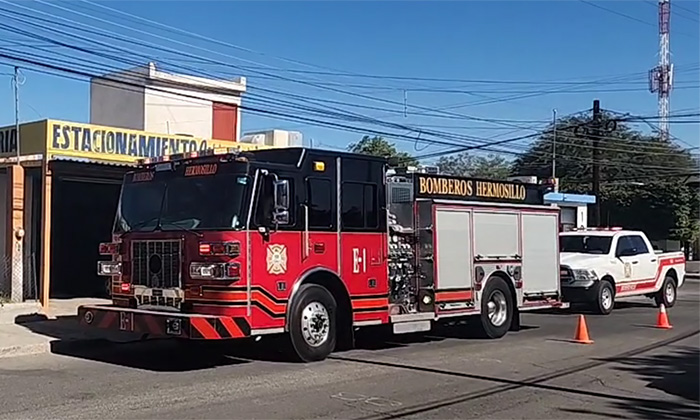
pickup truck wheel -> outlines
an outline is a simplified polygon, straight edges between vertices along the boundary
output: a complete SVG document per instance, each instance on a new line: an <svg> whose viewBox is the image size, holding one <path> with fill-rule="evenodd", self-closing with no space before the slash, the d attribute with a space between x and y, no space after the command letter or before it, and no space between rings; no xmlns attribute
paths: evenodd
<svg viewBox="0 0 700 420"><path fill-rule="evenodd" d="M677 295L677 286L675 280L671 276L667 276L664 281L661 288L655 295L655 301L658 307L662 304L667 308L673 307L676 301Z"/></svg>
<svg viewBox="0 0 700 420"><path fill-rule="evenodd" d="M334 350L336 343L336 318L337 304L330 292L324 287L313 284L305 284L300 287L290 309L290 318L289 331L291 343L294 351L301 362L311 362L324 360Z"/></svg>
<svg viewBox="0 0 700 420"><path fill-rule="evenodd" d="M598 313L603 315L607 315L611 313L614 307L615 301L615 295L613 287L610 281L606 280L601 280L597 287L597 294L596 309Z"/></svg>
<svg viewBox="0 0 700 420"><path fill-rule="evenodd" d="M511 327L514 309L513 301L511 293L504 280L499 277L489 279L482 294L481 307L481 328L484 336L488 338L495 339L503 337Z"/></svg>

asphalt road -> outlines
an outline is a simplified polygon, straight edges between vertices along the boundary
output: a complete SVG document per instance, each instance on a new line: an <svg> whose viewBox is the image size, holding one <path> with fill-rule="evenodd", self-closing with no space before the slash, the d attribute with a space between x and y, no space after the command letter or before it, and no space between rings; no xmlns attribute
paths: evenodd
<svg viewBox="0 0 700 420"><path fill-rule="evenodd" d="M627 418L642 419L699 417L698 385L700 282L687 283L676 306L669 311L673 330L654 329L657 311L645 298L622 304L609 316L585 315L594 345L571 344L577 318L574 312L523 315L523 330L496 341L475 339L467 327L457 327L427 335L362 338L359 349L335 354L329 361L306 365L285 362L275 342L248 343L232 348L179 348L166 341L103 346L60 354L19 357L0 361L0 419L80 418L181 419L189 418L268 419L336 418L341 419L551 418Z"/></svg>

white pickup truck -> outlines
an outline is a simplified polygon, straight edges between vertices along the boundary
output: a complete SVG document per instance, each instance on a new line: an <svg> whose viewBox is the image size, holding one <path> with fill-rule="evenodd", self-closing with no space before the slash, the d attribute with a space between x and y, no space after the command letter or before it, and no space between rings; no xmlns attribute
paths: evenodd
<svg viewBox="0 0 700 420"><path fill-rule="evenodd" d="M613 229L590 229L560 233L560 267L561 289L564 300L573 303L589 303L598 313L607 314L613 311L615 300L619 298L644 295L654 299L657 305L663 304L667 307L672 307L675 303L678 289L683 283L685 275L685 258L683 252L672 252L666 253L655 251L644 232Z"/></svg>

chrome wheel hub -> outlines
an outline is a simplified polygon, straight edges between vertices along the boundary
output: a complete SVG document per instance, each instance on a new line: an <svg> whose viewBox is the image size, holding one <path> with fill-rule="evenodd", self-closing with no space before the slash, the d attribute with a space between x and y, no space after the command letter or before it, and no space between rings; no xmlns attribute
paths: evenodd
<svg viewBox="0 0 700 420"><path fill-rule="evenodd" d="M319 302L311 302L306 306L302 312L301 321L301 328L302 336L307 344L313 347L318 347L328 340L330 329L330 318L327 310L325 306Z"/></svg>
<svg viewBox="0 0 700 420"><path fill-rule="evenodd" d="M675 290L672 284L670 283L669 282L666 286L665 291L666 300L669 304L670 303L674 302L675 298Z"/></svg>
<svg viewBox="0 0 700 420"><path fill-rule="evenodd" d="M612 295L609 289L607 288L602 289L601 298L602 305L605 309L609 309L612 305L612 301L613 301Z"/></svg>
<svg viewBox="0 0 700 420"><path fill-rule="evenodd" d="M488 312L488 316L490 321L494 326L498 327L504 324L507 318L508 310L505 295L500 291L496 289L491 295L487 304Z"/></svg>

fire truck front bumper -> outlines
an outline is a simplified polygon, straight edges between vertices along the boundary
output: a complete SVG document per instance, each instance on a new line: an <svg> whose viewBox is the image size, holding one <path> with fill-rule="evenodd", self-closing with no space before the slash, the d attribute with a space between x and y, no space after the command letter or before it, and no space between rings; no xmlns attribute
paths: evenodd
<svg viewBox="0 0 700 420"><path fill-rule="evenodd" d="M215 340L250 337L250 327L247 321L242 318L163 312L124 308L108 305L85 305L78 308L78 314L81 325L109 330L158 336L164 336L200 340Z"/></svg>

